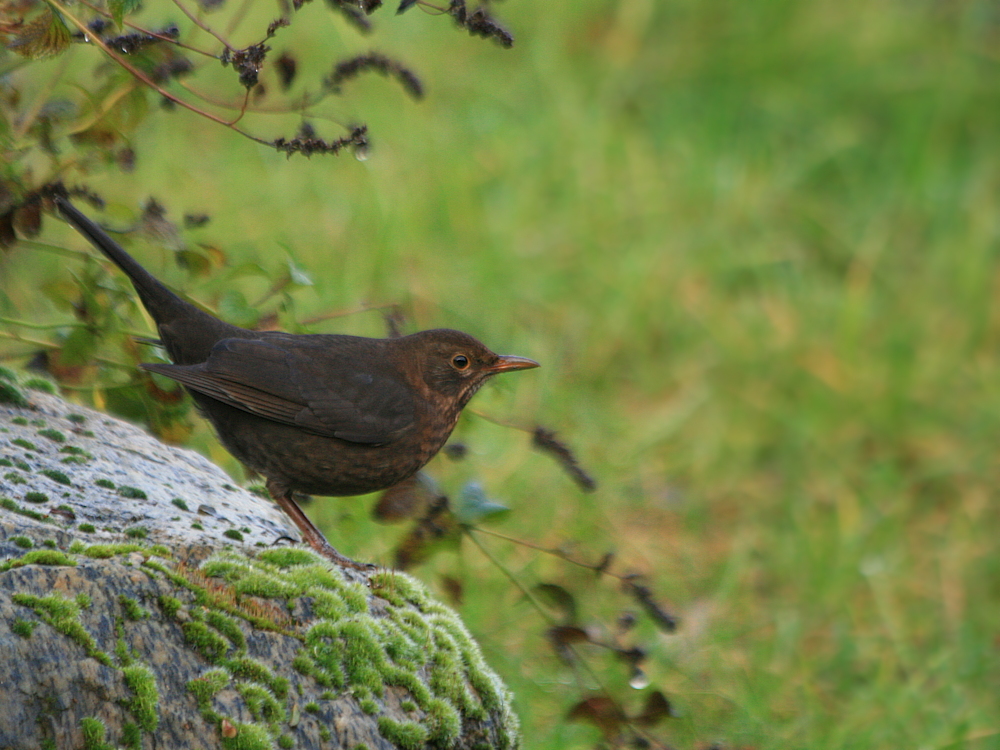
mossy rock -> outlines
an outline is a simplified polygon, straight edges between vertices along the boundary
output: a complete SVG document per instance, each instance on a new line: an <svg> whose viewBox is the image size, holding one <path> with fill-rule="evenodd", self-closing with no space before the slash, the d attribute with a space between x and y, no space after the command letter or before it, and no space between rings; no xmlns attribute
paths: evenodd
<svg viewBox="0 0 1000 750"><path fill-rule="evenodd" d="M0 682L0 747L137 747L266 749L271 748L517 748L519 740L510 696L453 610L432 599L421 584L403 573L342 571L303 547L265 548L258 542L288 533L286 522L266 500L231 487L225 475L192 453L161 445L132 426L88 410L87 422L98 434L93 440L74 432L70 414L82 411L50 395L30 392L27 405L0 405L1 438L26 465L27 486L0 487L0 619L0 653L4 654L5 679ZM114 475L117 485L142 486L147 498L126 500L88 480L112 468L130 467ZM87 465L61 465L71 485L55 482L42 471L65 456L67 443L87 453ZM203 531L176 522L179 496L193 509L214 493L213 513L199 513ZM36 439L31 453L10 441L30 439L40 420L66 434L66 443ZM55 493L58 486L67 491L45 504L23 504L21 495L31 490ZM171 486L142 473L146 465L167 462ZM121 531L142 524L149 536L134 539ZM236 521L243 532L243 544L224 534Z"/></svg>

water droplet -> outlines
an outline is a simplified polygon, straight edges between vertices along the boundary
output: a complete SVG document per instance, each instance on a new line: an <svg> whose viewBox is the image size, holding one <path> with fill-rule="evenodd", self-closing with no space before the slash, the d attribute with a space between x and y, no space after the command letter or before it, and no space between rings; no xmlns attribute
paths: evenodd
<svg viewBox="0 0 1000 750"><path fill-rule="evenodd" d="M629 682L630 687L637 689L645 689L650 683L648 676L640 669L636 668L633 672Z"/></svg>

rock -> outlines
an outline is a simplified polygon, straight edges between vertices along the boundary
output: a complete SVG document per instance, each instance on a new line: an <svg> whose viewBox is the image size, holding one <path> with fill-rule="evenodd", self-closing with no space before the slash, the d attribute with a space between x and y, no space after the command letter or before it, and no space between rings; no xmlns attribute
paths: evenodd
<svg viewBox="0 0 1000 750"><path fill-rule="evenodd" d="M520 745L509 692L490 669L456 613L431 598L421 584L401 572L340 570L302 546L273 547L279 536L297 536L282 513L266 499L231 485L227 475L196 453L161 444L132 425L40 392L26 391L2 371L0 415L0 643L5 672L0 682L0 748L142 748L255 750L269 748L515 748ZM12 388L22 399L5 398Z"/></svg>

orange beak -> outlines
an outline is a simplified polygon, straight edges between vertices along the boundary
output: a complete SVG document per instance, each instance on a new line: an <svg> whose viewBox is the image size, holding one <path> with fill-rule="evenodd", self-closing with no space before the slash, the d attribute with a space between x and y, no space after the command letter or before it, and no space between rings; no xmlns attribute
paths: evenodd
<svg viewBox="0 0 1000 750"><path fill-rule="evenodd" d="M486 369L489 374L494 374L511 371L531 369L539 367L540 363L528 358L510 355L498 355L497 362L493 365Z"/></svg>

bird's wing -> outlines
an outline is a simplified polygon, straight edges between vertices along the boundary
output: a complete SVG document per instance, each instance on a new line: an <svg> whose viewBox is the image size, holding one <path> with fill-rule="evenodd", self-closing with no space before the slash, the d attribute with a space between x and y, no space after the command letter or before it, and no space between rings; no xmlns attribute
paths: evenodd
<svg viewBox="0 0 1000 750"><path fill-rule="evenodd" d="M388 442L415 422L414 403L406 384L382 367L371 367L371 363L350 361L345 350L323 346L322 342L303 344L301 339L291 346L266 339L226 339L217 343L204 363L186 366L157 364L142 367L177 381L191 389L231 406L273 421L295 426L308 432L354 442L375 444Z"/></svg>

